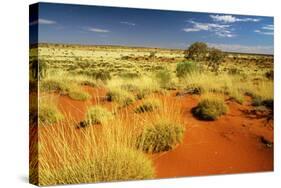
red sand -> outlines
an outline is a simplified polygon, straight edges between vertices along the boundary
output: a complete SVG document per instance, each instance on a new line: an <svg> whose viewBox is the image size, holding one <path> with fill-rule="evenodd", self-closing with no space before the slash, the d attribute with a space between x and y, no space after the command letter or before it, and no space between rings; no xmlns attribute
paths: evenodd
<svg viewBox="0 0 281 188"><path fill-rule="evenodd" d="M247 117L247 115L240 110L246 110L252 108L246 104L244 106L233 102L228 102L229 110L227 114L216 121L202 121L195 119L191 113L191 109L197 105L198 101L197 97L187 96L181 98L184 113L184 118L186 126L186 131L183 143L173 150L162 154L153 155L157 171L157 177L161 178L185 176L192 176L216 174L237 173L246 172L273 171L273 148L267 148L260 140L260 135L271 141L273 140L273 132L272 127L265 123L265 118L261 119L255 119Z"/></svg>
<svg viewBox="0 0 281 188"><path fill-rule="evenodd" d="M250 172L269 171L273 171L273 148L266 147L261 141L261 137L273 143L273 127L272 122L267 122L265 117L256 117L247 113L253 108L249 103L249 97L243 105L241 105L231 101L227 101L229 109L228 113L215 121L201 121L192 116L191 109L197 105L199 97L188 95L182 97L170 96L169 98L173 100L180 100L184 113L184 122L186 126L186 130L184 140L178 147L171 151L160 154L156 154L152 156L156 168L157 178L188 176L234 173ZM85 86L85 90L92 94L94 98L86 102L73 100L66 96L59 96L59 106L61 111L79 121L84 118L87 106L98 103L102 103L106 91L103 89L95 89ZM105 105L109 105L107 102Z"/></svg>

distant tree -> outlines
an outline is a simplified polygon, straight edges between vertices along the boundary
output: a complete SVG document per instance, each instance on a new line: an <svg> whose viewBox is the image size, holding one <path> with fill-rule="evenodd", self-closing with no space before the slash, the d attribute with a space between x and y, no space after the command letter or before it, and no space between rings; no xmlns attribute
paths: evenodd
<svg viewBox="0 0 281 188"><path fill-rule="evenodd" d="M187 50L185 52L185 57L188 58L189 58L196 61L200 61L204 60L206 55L208 51L208 47L206 43L202 42L196 42L192 44L191 44Z"/></svg>
<svg viewBox="0 0 281 188"><path fill-rule="evenodd" d="M212 71L217 72L219 68L220 64L221 64L225 57L225 53L218 49L214 48L209 48L208 51L208 55L207 59L208 63L208 69L209 67Z"/></svg>

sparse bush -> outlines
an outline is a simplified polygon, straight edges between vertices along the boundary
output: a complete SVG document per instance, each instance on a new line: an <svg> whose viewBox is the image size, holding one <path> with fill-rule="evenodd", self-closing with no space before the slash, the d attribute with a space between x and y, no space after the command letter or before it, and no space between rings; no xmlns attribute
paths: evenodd
<svg viewBox="0 0 281 188"><path fill-rule="evenodd" d="M138 113L150 112L155 110L159 108L161 105L160 101L156 99L149 99L145 101L137 107L136 106L135 112Z"/></svg>
<svg viewBox="0 0 281 188"><path fill-rule="evenodd" d="M155 173L152 162L149 158L139 151L124 147L123 145L118 147L112 147L108 149L101 149L100 152L96 152L97 155L94 156L93 160L89 161L82 161L78 163L72 164L56 169L52 170L52 172L45 172L43 169L40 173L40 185L70 184L84 183L101 182L119 181L130 180L135 180L152 179Z"/></svg>
<svg viewBox="0 0 281 188"><path fill-rule="evenodd" d="M39 85L40 91L47 92L60 92L60 94L67 94L69 90L70 84L70 83L65 81L53 79L46 79L41 81L40 80Z"/></svg>
<svg viewBox="0 0 281 188"><path fill-rule="evenodd" d="M56 106L56 105L49 101L41 100L39 102L39 107L38 111L39 115L38 118L39 124L44 124L42 125L55 123L63 119L63 115L60 112Z"/></svg>
<svg viewBox="0 0 281 188"><path fill-rule="evenodd" d="M218 98L212 97L214 98L206 98L201 100L197 106L198 107L193 108L193 110L192 111L194 115L200 119L205 120L215 120L219 117L227 112L227 107L224 102L224 101Z"/></svg>
<svg viewBox="0 0 281 188"><path fill-rule="evenodd" d="M211 48L207 51L209 51L208 58L207 57L208 63L208 67L212 70L210 71L217 72L219 69L219 67L221 63L225 57L225 53L224 53L220 50L215 48Z"/></svg>
<svg viewBox="0 0 281 188"><path fill-rule="evenodd" d="M123 106L126 106L132 104L134 101L134 97L133 95L129 93L124 90L118 89L113 89L109 91L108 91L106 95L108 101L111 101L119 103Z"/></svg>
<svg viewBox="0 0 281 188"><path fill-rule="evenodd" d="M113 114L105 108L101 106L97 105L89 108L86 113L86 122L88 125L97 124L102 124L107 122L111 119L113 118Z"/></svg>
<svg viewBox="0 0 281 188"><path fill-rule="evenodd" d="M69 97L75 100L79 100L83 101L87 100L91 98L91 95L88 93L79 89L77 89L69 91L68 96L69 94Z"/></svg>
<svg viewBox="0 0 281 188"><path fill-rule="evenodd" d="M207 44L203 42L196 42L192 44L191 44L187 50L185 52L185 57L187 58L191 58L191 59L196 61L200 61L204 60L207 52L208 48Z"/></svg>
<svg viewBox="0 0 281 188"><path fill-rule="evenodd" d="M181 62L177 64L176 71L176 76L180 78L182 78L186 76L188 74L198 71L198 69L195 63L191 62Z"/></svg>
<svg viewBox="0 0 281 188"><path fill-rule="evenodd" d="M144 151L148 153L156 153L161 152L168 151L172 149L178 144L182 142L184 136L184 132L185 130L183 126L183 125L168 121L164 119L161 120L156 122L144 128L143 132L141 133L137 139L137 147Z"/></svg>
<svg viewBox="0 0 281 188"><path fill-rule="evenodd" d="M158 80L160 87L165 88L170 88L168 87L172 84L171 83L172 76L168 69L162 69L164 70L157 71L156 75L155 75L157 80Z"/></svg>

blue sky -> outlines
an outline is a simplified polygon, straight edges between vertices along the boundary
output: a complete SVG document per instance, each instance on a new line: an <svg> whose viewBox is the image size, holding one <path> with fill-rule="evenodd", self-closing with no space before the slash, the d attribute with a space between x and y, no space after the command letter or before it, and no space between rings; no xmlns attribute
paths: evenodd
<svg viewBox="0 0 281 188"><path fill-rule="evenodd" d="M186 49L193 42L200 41L208 43L208 45L219 48L226 51L231 51L251 53L260 53L273 54L273 18L260 16L247 16L226 14L171 11L144 9L121 8L78 5L61 4L39 3L39 19L32 13L30 17L30 31L33 36L39 24L39 33L38 42L88 44L115 45L137 46ZM35 37L31 36L30 39L32 43L36 41Z"/></svg>

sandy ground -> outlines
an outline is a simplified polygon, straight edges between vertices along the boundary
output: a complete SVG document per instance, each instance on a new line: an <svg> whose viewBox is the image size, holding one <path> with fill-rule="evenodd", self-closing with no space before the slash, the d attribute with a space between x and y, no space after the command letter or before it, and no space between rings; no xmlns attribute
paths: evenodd
<svg viewBox="0 0 281 188"><path fill-rule="evenodd" d="M273 171L273 147L268 147L264 141L273 142L273 122L266 119L267 115L256 115L250 113L253 108L250 104L250 98L247 98L243 105L238 104L232 101L227 101L229 109L228 113L215 121L202 121L195 118L191 113L191 109L196 106L199 100L199 96L193 96L189 95L178 97L171 95L169 99L175 99L180 101L184 113L183 117L186 130L183 143L173 150L168 152L151 155L155 165L157 178L205 175L250 172ZM83 120L87 106L98 103L105 95L106 91L103 89L97 89L86 87L84 88L93 95L93 100L85 102L72 100L66 96L59 96L58 100L60 110L69 115L76 120Z"/></svg>

